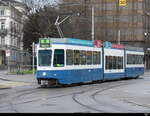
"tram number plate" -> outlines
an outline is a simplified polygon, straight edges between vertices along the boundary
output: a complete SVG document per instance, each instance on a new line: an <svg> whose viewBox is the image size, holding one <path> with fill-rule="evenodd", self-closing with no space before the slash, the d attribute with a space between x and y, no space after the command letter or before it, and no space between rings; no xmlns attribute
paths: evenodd
<svg viewBox="0 0 150 116"><path fill-rule="evenodd" d="M48 81L46 80L42 80L41 83L41 85L48 85Z"/></svg>

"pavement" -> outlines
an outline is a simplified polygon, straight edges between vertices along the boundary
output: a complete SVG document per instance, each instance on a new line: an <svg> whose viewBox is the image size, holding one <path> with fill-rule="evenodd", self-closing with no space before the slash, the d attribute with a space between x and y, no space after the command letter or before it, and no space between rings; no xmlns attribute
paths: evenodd
<svg viewBox="0 0 150 116"><path fill-rule="evenodd" d="M7 71L0 71L0 79L11 81L23 82L32 83L36 82L36 74L26 74L20 75L22 74L14 75L8 74Z"/></svg>
<svg viewBox="0 0 150 116"><path fill-rule="evenodd" d="M36 74L32 75L34 74L30 74L18 75L11 75L6 72L8 71L0 71L0 89L5 89L19 86L23 86L30 85L36 83L37 83L36 78Z"/></svg>

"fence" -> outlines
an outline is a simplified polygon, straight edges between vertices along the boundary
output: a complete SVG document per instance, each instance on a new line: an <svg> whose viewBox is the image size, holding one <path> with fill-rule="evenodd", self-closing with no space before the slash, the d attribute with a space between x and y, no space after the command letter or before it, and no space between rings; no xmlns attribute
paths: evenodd
<svg viewBox="0 0 150 116"><path fill-rule="evenodd" d="M21 51L11 50L10 52L10 56L5 59L7 59L7 63L6 64L9 71L9 72L13 72L23 70L21 71L26 70L31 70L32 68L32 54L26 51Z"/></svg>

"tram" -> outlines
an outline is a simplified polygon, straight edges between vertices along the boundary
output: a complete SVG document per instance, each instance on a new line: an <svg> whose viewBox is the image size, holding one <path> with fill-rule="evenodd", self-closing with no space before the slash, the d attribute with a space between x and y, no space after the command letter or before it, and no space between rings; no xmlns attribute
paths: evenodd
<svg viewBox="0 0 150 116"><path fill-rule="evenodd" d="M62 85L67 85L79 83L87 83L95 81L101 81L118 79L127 78L134 78L139 77L139 76L144 74L144 53L143 49L130 49L123 47L125 46L109 43L111 42L106 42L102 43L102 42L97 40L93 42L94 41L86 40L81 40L73 38L41 38L37 47L37 78L38 84L43 85L49 85L53 86Z"/></svg>

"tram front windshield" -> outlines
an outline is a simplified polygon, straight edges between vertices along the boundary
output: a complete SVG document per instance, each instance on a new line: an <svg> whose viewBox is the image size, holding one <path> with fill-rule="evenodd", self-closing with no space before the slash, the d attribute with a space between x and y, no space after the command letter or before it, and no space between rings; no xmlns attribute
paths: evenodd
<svg viewBox="0 0 150 116"><path fill-rule="evenodd" d="M39 50L39 55L38 56L39 62L39 66L51 66L51 62L52 52L51 50Z"/></svg>

